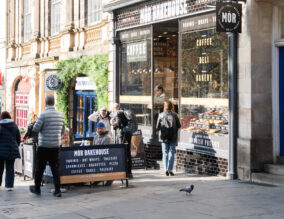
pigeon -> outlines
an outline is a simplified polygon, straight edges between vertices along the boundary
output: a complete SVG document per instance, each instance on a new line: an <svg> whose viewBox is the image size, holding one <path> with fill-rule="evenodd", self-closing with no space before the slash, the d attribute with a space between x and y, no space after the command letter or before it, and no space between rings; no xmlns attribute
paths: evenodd
<svg viewBox="0 0 284 219"><path fill-rule="evenodd" d="M185 188L178 190L181 191L185 191L187 196L189 194L193 191L194 187L194 185L189 185L191 186L186 186Z"/></svg>

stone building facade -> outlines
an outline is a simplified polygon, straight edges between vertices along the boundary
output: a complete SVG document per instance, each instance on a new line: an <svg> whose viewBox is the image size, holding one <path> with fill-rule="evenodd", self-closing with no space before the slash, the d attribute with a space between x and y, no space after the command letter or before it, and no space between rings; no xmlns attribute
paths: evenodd
<svg viewBox="0 0 284 219"><path fill-rule="evenodd" d="M56 63L61 60L65 60L93 55L104 54L108 54L110 47L108 33L109 35L109 15L102 11L103 5L107 1L97 0L26 0L6 1L8 12L6 21L7 27L7 44L6 48L7 56L7 61L5 82L6 86L6 110L10 111L15 120L20 127L25 127L27 123L27 117L32 113L38 114L45 109L44 98L46 95L55 92L46 89L46 79L48 75L55 73L56 69ZM69 103L73 107L73 97L71 97ZM70 87L71 91L75 87ZM110 93L110 100L112 96Z"/></svg>
<svg viewBox="0 0 284 219"><path fill-rule="evenodd" d="M284 121L282 115L283 110L282 103L283 92L281 88L284 58L283 52L284 40L284 9L282 0L251 0L249 1L239 1L242 8L242 33L238 34L238 50L237 103L237 129L235 162L236 166L234 175L242 180L280 184L284 184L283 171L283 165L284 147L282 133ZM152 87L154 89L156 73L163 67L160 63L162 58L155 57L155 52L163 51L161 47L155 50L155 38L163 38L163 31L155 37L155 30L164 26L168 26L168 32L174 30L173 25L175 18L182 24L187 16L189 22L207 13L215 13L214 5L216 1L212 0L196 1L154 1L134 0L130 1L120 0L113 0L105 7L113 16L115 30L113 35L114 45L117 45L116 49L123 48L123 44L128 44L129 48L135 40L143 40L141 37L127 39L127 36L132 34L136 36L140 29L150 27L151 35L147 36L152 40L154 46L147 51L153 50L151 65L154 74L150 81L154 81ZM218 148L212 147L216 151L211 154L194 147L190 144L179 143L177 149L176 165L177 170L214 175L226 175L230 167L230 145L227 141L227 156L218 155ZM114 97L119 101L126 101L121 93L119 84L124 70L117 67L118 63L114 63ZM174 17L167 12L172 5L179 4L188 6L187 13ZM185 73L179 64L178 70L181 77L180 88L181 90L185 79L181 76ZM147 140L153 131L146 130L143 134ZM137 104L134 99L128 99L129 105ZM180 142L187 138L182 133L180 137ZM151 148L152 140L144 143ZM178 107L182 107L183 100L180 100ZM178 114L184 118L182 109ZM128 64L130 67L132 61L128 59ZM145 115L146 110L143 114L139 112L138 116ZM276 168L281 172L270 170ZM183 48L180 41L180 44L179 50ZM144 101L149 101L144 95ZM158 15L164 11L165 15ZM139 19L142 14L146 16ZM179 93L178 98L182 98ZM158 69L156 63L159 63Z"/></svg>

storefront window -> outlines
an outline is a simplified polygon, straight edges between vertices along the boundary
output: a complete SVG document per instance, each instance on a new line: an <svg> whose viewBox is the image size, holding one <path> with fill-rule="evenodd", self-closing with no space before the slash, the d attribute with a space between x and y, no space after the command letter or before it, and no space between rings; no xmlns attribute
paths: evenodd
<svg viewBox="0 0 284 219"><path fill-rule="evenodd" d="M152 46L151 37L151 28L144 28L142 29L138 29L131 31L127 31L120 33L120 38L122 42L120 50L120 98L121 108L130 109L135 113L139 124L142 125L151 125L151 108L150 106L152 102L151 93L151 44Z"/></svg>
<svg viewBox="0 0 284 219"><path fill-rule="evenodd" d="M222 33L217 33L215 28L187 32L181 34L182 39L181 64L181 118L182 130L196 133L200 133L224 135L228 135L228 77L227 64L228 60L227 51L228 51L227 38L226 34Z"/></svg>
<svg viewBox="0 0 284 219"><path fill-rule="evenodd" d="M281 21L280 23L281 33L281 37L283 40L284 36L284 8L281 8L281 13L280 11L281 16L281 20L280 18Z"/></svg>

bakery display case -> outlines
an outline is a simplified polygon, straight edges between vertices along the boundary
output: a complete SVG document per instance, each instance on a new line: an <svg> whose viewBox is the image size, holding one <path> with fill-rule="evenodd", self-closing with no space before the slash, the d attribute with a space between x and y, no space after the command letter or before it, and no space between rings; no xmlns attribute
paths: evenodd
<svg viewBox="0 0 284 219"><path fill-rule="evenodd" d="M228 135L228 128L229 130L228 121L228 108L226 107L213 108L207 107L209 108L204 108L202 109L206 111L200 113L196 112L195 114L191 114L184 116L181 120L181 129L184 131L189 131L199 133L215 134L222 135Z"/></svg>

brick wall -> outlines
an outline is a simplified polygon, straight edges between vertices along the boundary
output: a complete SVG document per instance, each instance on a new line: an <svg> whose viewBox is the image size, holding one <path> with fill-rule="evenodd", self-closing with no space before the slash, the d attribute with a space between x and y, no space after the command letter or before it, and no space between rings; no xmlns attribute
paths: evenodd
<svg viewBox="0 0 284 219"><path fill-rule="evenodd" d="M228 160L226 159L203 154L181 150L177 150L176 153L176 167L177 171L189 172L190 173L200 174L213 175L226 176L226 174L228 170Z"/></svg>
<svg viewBox="0 0 284 219"><path fill-rule="evenodd" d="M146 167L148 168L152 168L159 169L159 163L158 165L157 160L161 160L162 158L162 154L161 145L150 145L146 144L144 147L145 151L146 163Z"/></svg>

